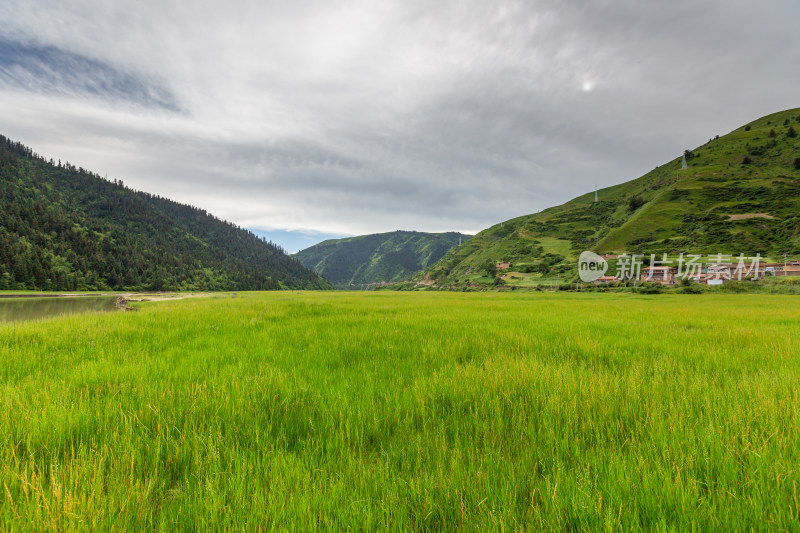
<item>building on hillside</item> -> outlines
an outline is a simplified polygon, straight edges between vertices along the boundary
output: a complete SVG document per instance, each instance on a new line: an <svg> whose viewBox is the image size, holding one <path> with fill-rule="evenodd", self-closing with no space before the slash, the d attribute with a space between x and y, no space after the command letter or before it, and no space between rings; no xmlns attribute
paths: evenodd
<svg viewBox="0 0 800 533"><path fill-rule="evenodd" d="M708 276L705 272L696 271L686 275L682 279L687 279L694 282L701 284L706 284Z"/></svg>
<svg viewBox="0 0 800 533"><path fill-rule="evenodd" d="M621 282L621 279L615 276L602 276L593 282L596 285L606 285L612 283L617 283Z"/></svg>
<svg viewBox="0 0 800 533"><path fill-rule="evenodd" d="M498 271L505 270L511 267L511 263L507 261L503 261L505 262L501 262L497 263L496 268Z"/></svg>
<svg viewBox="0 0 800 533"><path fill-rule="evenodd" d="M765 274L769 276L800 276L800 261L792 261L785 263L768 263L764 265Z"/></svg>
<svg viewBox="0 0 800 533"><path fill-rule="evenodd" d="M677 271L676 267L664 266L650 266L642 269L641 274L641 281L651 283L659 283L663 285L675 285L675 275Z"/></svg>
<svg viewBox="0 0 800 533"><path fill-rule="evenodd" d="M720 285L727 281L731 281L734 276L732 268L736 268L728 264L710 264L706 266L706 285Z"/></svg>
<svg viewBox="0 0 800 533"><path fill-rule="evenodd" d="M766 270L766 266L762 263L738 264L740 263L719 263L717 264L709 264L704 269L708 280L737 281L750 281L762 279L769 274ZM720 283L711 283L715 285Z"/></svg>

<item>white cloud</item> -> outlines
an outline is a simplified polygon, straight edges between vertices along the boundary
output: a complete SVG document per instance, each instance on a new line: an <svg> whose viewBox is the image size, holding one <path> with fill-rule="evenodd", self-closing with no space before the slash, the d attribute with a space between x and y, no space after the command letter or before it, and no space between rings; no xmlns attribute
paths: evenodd
<svg viewBox="0 0 800 533"><path fill-rule="evenodd" d="M711 137L766 113L795 106L800 73L792 68L800 48L793 26L800 9L790 0L760 6L738 1L643 4L638 2L470 1L219 2L165 3L147 0L133 4L84 1L7 0L0 5L1 37L36 47L51 46L102 63L170 93L185 112L171 112L100 94L42 94L0 84L1 133L31 145L38 152L126 180L131 186L197 205L242 225L353 234L401 229L477 231L500 220L558 204L593 188L631 179Z"/></svg>

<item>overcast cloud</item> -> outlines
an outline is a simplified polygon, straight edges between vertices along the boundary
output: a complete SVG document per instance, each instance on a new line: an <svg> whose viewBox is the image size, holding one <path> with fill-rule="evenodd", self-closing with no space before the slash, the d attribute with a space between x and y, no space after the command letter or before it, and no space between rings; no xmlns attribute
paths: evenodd
<svg viewBox="0 0 800 533"><path fill-rule="evenodd" d="M196 205L245 227L356 235L397 229L474 232L505 219L546 208L593 189L633 179L689 149L765 114L800 105L800 4L795 0L773 1L461 1L395 0L199 2L3 0L0 12L0 133L29 145L38 152L122 180L129 186Z"/></svg>

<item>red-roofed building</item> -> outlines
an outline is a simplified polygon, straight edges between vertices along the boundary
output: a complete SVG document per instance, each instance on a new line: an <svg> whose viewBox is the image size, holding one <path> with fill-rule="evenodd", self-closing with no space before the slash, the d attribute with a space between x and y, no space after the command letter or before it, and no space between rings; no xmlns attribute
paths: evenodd
<svg viewBox="0 0 800 533"><path fill-rule="evenodd" d="M658 283L665 285L675 285L675 276L677 269L669 266L650 266L642 269L641 276L641 282Z"/></svg>

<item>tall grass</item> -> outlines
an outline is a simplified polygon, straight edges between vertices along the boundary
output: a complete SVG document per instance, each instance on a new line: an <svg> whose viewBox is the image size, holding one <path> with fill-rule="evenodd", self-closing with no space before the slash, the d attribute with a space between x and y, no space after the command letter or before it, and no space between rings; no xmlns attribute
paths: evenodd
<svg viewBox="0 0 800 533"><path fill-rule="evenodd" d="M718 294L697 297L674 295L379 293L300 293L290 292L141 304L139 313L84 315L0 328L0 529L16 531L114 529L357 530L797 530L800 517L800 301L786 296Z"/></svg>

